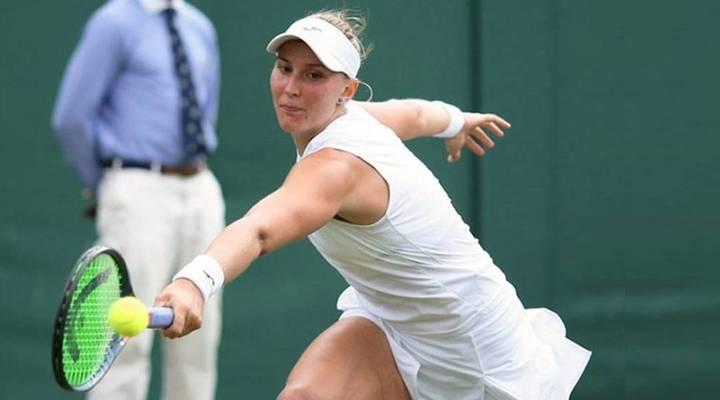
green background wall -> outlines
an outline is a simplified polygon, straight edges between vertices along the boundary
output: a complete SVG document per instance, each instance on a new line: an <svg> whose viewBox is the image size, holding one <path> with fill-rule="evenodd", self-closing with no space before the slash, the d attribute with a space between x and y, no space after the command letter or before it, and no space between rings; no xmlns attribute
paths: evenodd
<svg viewBox="0 0 720 400"><path fill-rule="evenodd" d="M581 399L702 398L687 394L720 389L716 376L720 369L718 245L720 182L718 175L720 64L718 50L720 6L715 2L544 0L532 1L448 1L430 0L304 1L250 0L239 2L202 0L196 2L216 23L223 57L223 87L220 120L221 148L210 162L224 187L229 219L240 217L255 200L278 185L293 161L292 142L275 125L267 84L272 57L264 52L266 41L297 17L315 9L348 5L369 15L368 39L376 45L360 76L374 87L376 99L419 97L444 99L465 108L496 112L513 122L513 129L485 159L465 157L459 165L446 166L440 141L422 139L410 145L439 177L486 248L515 284L526 306L549 306L564 316L569 336L595 352L572 398ZM55 387L50 367L50 331L57 301L70 264L95 238L93 224L80 218L79 184L61 158L48 122L62 71L88 16L101 2L94 0L69 2L1 2L0 11L0 302L4 313L0 333L0 398L35 399L80 398ZM218 398L272 399L280 391L287 372L308 342L336 318L335 298L345 285L304 240L259 260L247 275L226 289Z"/></svg>

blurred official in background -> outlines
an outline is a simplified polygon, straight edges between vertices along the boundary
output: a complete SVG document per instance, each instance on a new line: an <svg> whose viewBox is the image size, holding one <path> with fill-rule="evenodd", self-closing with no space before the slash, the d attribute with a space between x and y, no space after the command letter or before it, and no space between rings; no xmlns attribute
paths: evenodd
<svg viewBox="0 0 720 400"><path fill-rule="evenodd" d="M91 16L66 69L51 121L64 156L82 182L84 194L92 203L86 214L95 218L100 243L117 249L127 261L135 294L148 305L175 273L195 255L204 251L212 239L223 230L225 208L220 187L206 163L207 156L217 148L216 126L218 108L220 64L215 30L210 20L196 8L182 0L110 0ZM174 342L163 339L162 398L202 400L214 398L216 379L216 357L220 332L220 295L206 304L202 331ZM145 399L150 379L150 356L153 337L149 330L130 342L106 377L88 396L92 399Z"/></svg>

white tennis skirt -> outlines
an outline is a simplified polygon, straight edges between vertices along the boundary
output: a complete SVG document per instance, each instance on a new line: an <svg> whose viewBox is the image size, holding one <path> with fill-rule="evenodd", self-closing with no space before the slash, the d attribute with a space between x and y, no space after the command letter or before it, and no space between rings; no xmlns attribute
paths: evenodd
<svg viewBox="0 0 720 400"><path fill-rule="evenodd" d="M434 335L431 331L426 335L407 335L393 327L392 323L378 318L365 308L359 295L353 288L346 289L338 298L338 309L344 312L339 319L356 316L363 317L373 322L385 332L399 370L413 400L567 400L589 361L591 352L566 338L564 324L557 314L545 308L524 309L512 286L508 283L506 288L473 316L473 328L471 333L460 335Z"/></svg>

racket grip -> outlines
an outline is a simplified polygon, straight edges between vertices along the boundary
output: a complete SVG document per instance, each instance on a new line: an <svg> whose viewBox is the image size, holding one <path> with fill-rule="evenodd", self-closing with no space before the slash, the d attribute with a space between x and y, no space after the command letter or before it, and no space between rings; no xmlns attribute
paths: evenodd
<svg viewBox="0 0 720 400"><path fill-rule="evenodd" d="M164 307L152 307L148 309L149 317L149 321L148 328L153 329L163 329L168 327L172 325L174 318L174 312L172 308Z"/></svg>

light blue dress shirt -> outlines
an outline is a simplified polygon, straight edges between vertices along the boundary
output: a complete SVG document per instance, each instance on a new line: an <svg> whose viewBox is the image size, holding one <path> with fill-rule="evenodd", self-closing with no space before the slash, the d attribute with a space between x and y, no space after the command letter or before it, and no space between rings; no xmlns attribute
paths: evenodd
<svg viewBox="0 0 720 400"><path fill-rule="evenodd" d="M102 175L101 161L116 158L144 162L157 162L168 165L178 165L184 161L183 136L180 124L180 93L174 68L170 40L165 20L160 10L151 11L141 5L139 0L111 0L92 15L66 69L51 121L64 155L86 188L95 189ZM219 55L214 27L207 17L191 5L183 2L177 9L177 25L190 59L193 79L202 113L203 130L209 153L217 147L215 128L217 118L220 76Z"/></svg>

